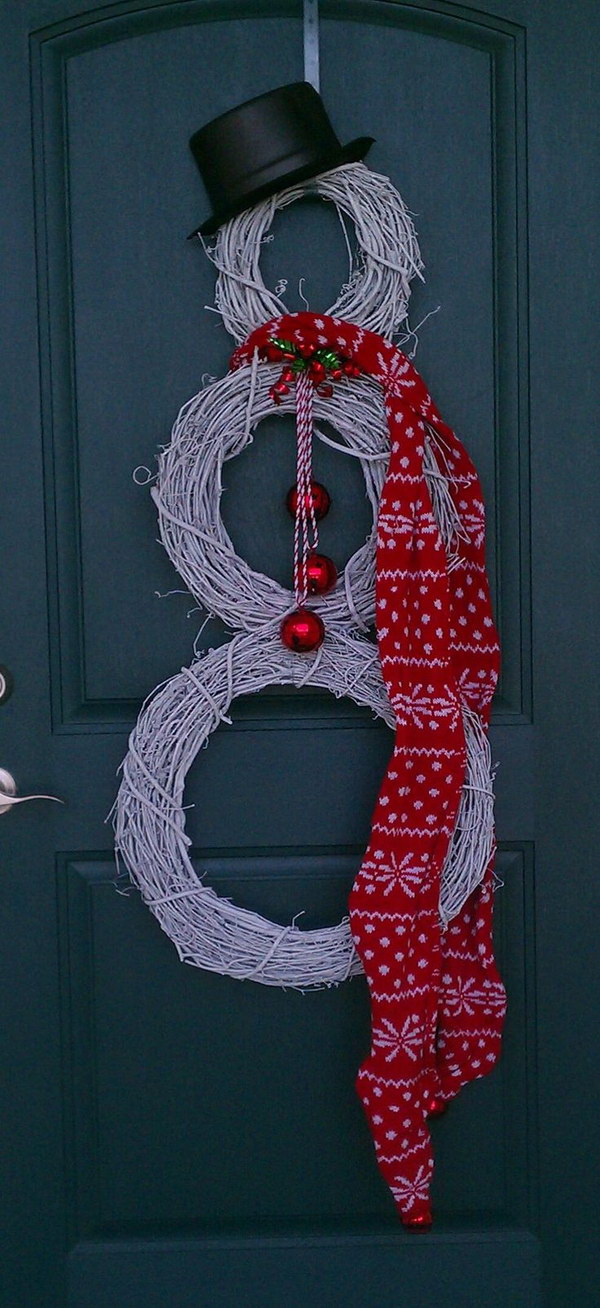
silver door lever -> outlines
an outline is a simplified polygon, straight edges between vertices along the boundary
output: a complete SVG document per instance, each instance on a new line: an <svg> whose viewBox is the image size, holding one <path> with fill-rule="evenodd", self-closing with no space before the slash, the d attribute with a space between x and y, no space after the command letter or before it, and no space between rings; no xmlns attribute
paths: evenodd
<svg viewBox="0 0 600 1308"><path fill-rule="evenodd" d="M36 799L45 799L60 803L64 803L64 801L55 796L45 795L31 795L16 797L16 791L17 787L14 778L7 770L0 768L0 815L10 811L13 805Z"/></svg>

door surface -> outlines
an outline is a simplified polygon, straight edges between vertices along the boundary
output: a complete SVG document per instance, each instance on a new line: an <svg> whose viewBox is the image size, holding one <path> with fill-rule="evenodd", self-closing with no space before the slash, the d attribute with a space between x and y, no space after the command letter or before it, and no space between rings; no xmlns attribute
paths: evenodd
<svg viewBox="0 0 600 1308"><path fill-rule="evenodd" d="M1 661L14 672L15 692L0 710L1 760L24 794L43 790L65 802L24 804L0 818L2 934L3 1307L90 1308L466 1308L595 1304L593 1154L595 1084L591 1062L590 982L595 956L593 709L597 699L593 647L593 398L591 78L600 27L595 4L496 0L492 3L322 3L321 90L341 140L372 133L371 166L392 178L415 216L427 278L414 291L410 320L421 326L416 364L480 468L488 506L490 568L503 650L503 672L493 720L499 847L495 943L510 1002L503 1057L493 1076L466 1089L435 1129L437 1226L425 1239L400 1230L353 1088L370 1037L365 979L308 996L231 980L184 966L136 893L116 893L109 814L130 729L146 694L228 633L196 610L159 545L149 487L135 484L133 469L153 464L181 404L226 368L232 345L211 305L215 274L201 248L184 237L209 211L186 141L203 122L252 95L302 77L301 6L262 0L180 0L93 5L87 0L11 0L2 10L5 131L3 350L6 392L2 453ZM235 707L233 726L220 728L192 769L185 797L196 865L222 893L285 924L302 908L306 926L342 917L392 737L350 702L276 687ZM287 581L290 531L282 500L293 477L292 427L272 419L228 470L222 512L237 548L257 568ZM270 285L286 277L288 302L326 308L348 273L343 233L328 207L306 202L278 217L262 263ZM324 446L316 450L316 471L334 497L322 544L341 564L370 529L362 475L354 462Z"/></svg>

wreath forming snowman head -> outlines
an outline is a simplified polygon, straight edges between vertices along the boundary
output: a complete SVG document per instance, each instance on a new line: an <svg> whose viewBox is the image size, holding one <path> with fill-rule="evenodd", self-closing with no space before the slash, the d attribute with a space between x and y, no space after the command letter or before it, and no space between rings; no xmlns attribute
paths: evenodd
<svg viewBox="0 0 600 1308"><path fill-rule="evenodd" d="M443 1110L465 1082L491 1069L497 1059L505 1003L490 944L494 839L492 775L487 726L499 659L485 570L483 508L477 474L459 441L443 422L418 373L389 339L406 329L410 281L422 268L414 225L393 184L361 163L371 138L341 148L316 91L302 83L267 94L206 126L191 142L217 212L203 228L218 231L208 253L217 269L216 305L237 346L228 375L206 387L182 408L159 466L153 493L163 545L193 596L235 632L227 645L209 652L158 688L143 707L130 739L115 811L116 846L136 886L184 961L222 974L300 990L334 985L364 970L371 990L373 1040L357 1081L381 1168L404 1224L417 1229L430 1226L429 1185L433 1162L427 1118ZM311 685L354 700L396 729L396 744L373 817L372 835L350 897L350 915L333 927L302 931L299 911L283 926L230 902L204 883L191 862L183 805L186 775L199 750L228 715L234 699L274 684ZM219 513L223 465L250 444L259 421L273 413L297 413L297 481L287 500L294 517L294 592L252 569L235 551ZM347 284L326 314L291 314L263 282L258 260L275 213L308 192L318 193L354 224L358 247ZM312 478L313 436L360 460L374 517L373 530L340 575L318 548L318 519L328 509L328 494ZM255 189L240 181L241 146L248 118L257 143ZM287 162L268 169L283 130L295 139ZM325 420L336 430L336 442L320 428ZM378 646L366 635L375 617Z"/></svg>

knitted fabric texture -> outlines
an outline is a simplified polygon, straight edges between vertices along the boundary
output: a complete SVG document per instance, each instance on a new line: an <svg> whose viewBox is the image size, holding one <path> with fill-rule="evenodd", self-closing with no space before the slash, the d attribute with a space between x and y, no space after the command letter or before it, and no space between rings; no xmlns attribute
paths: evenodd
<svg viewBox="0 0 600 1308"><path fill-rule="evenodd" d="M444 931L439 916L440 877L455 824L465 775L464 714L475 714L486 730L499 666L499 645L492 617L485 563L484 509L478 475L465 449L442 419L417 371L392 343L365 329L322 315L298 313L273 320L255 331L233 356L232 369L246 362L274 336L319 349L327 345L381 384L390 436L390 460L378 517L376 600L377 637L383 676L396 719L395 747L375 807L370 841L350 896L350 928L371 989L372 1049L358 1072L357 1088L373 1135L378 1163L404 1223L416 1225L430 1222L429 1190L434 1165L427 1116L447 1104L464 1084L489 1072L498 1058L506 998L494 961L492 941L492 858L483 881ZM449 564L433 513L423 467L426 428L434 431L441 469L450 480L462 529Z"/></svg>

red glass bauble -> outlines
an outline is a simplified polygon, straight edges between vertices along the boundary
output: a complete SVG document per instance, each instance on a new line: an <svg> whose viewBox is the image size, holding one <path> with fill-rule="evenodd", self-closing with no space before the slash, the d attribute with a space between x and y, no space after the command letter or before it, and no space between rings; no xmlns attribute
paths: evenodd
<svg viewBox="0 0 600 1308"><path fill-rule="evenodd" d="M306 576L308 593L312 595L324 594L333 589L337 580L337 570L332 560L328 556L315 552L308 554L306 562Z"/></svg>
<svg viewBox="0 0 600 1308"><path fill-rule="evenodd" d="M431 1211L427 1209L413 1216L407 1215L402 1215L402 1220L403 1224L407 1229L418 1232L426 1232L430 1230L432 1225L432 1216Z"/></svg>
<svg viewBox="0 0 600 1308"><path fill-rule="evenodd" d="M433 1117L438 1117L445 1113L448 1105L444 1100L434 1095L426 1102L425 1108L428 1116Z"/></svg>
<svg viewBox="0 0 600 1308"><path fill-rule="evenodd" d="M280 630L281 639L288 649L298 653L311 652L319 648L323 641L325 633L324 625L318 614L309 609L301 608L283 618Z"/></svg>
<svg viewBox="0 0 600 1308"><path fill-rule="evenodd" d="M307 507L309 510L312 501L316 520L321 520L328 513L331 503L331 498L326 488L319 482L311 480L310 485L310 498L307 494ZM291 516L295 518L298 501L297 483L289 489L286 499L286 505Z"/></svg>

